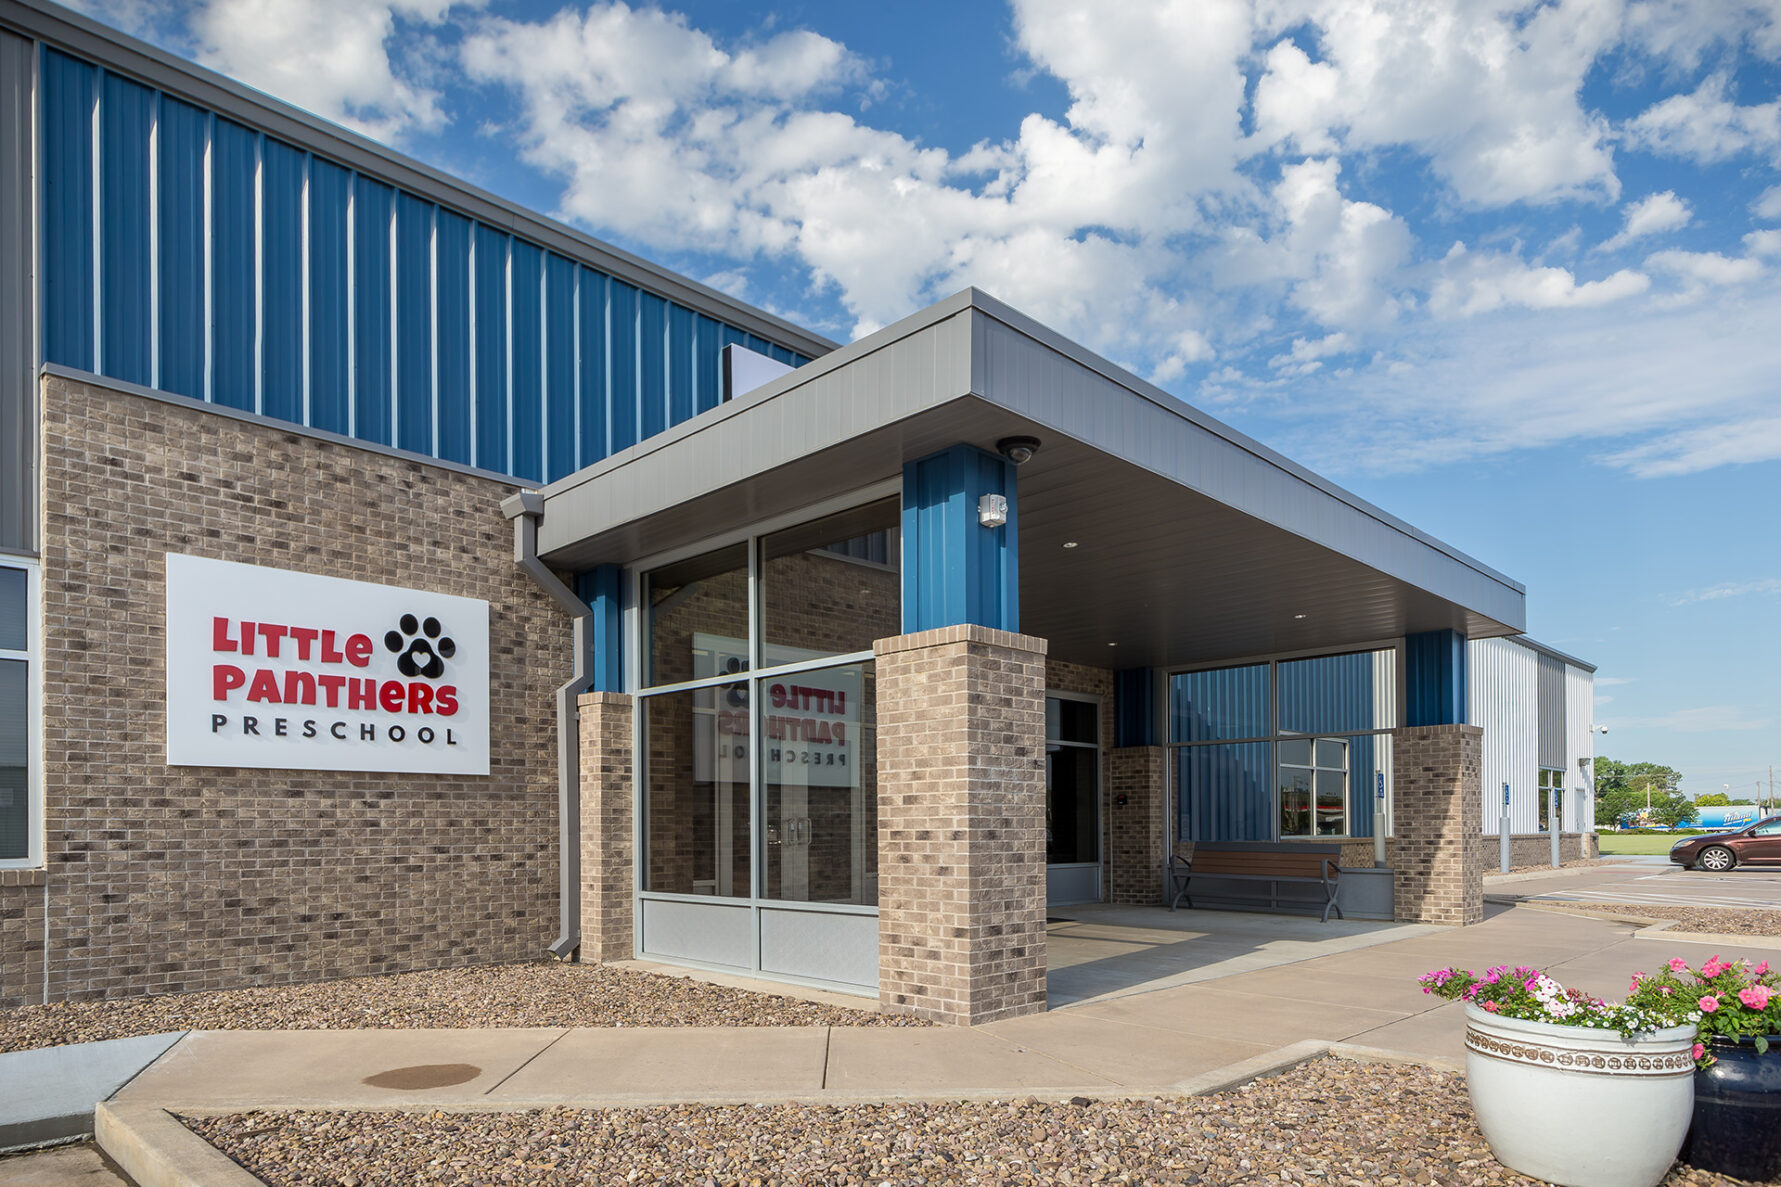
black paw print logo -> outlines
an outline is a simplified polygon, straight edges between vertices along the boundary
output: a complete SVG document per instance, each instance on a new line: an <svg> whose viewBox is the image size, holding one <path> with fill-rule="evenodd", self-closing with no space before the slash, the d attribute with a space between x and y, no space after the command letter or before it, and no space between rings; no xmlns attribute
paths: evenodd
<svg viewBox="0 0 1781 1187"><path fill-rule="evenodd" d="M442 626L434 616L419 620L412 614L404 614L399 621L399 630L387 631L384 642L388 650L398 655L397 664L399 672L405 676L435 679L444 674L444 660L455 655L455 642L449 637L442 637Z"/></svg>

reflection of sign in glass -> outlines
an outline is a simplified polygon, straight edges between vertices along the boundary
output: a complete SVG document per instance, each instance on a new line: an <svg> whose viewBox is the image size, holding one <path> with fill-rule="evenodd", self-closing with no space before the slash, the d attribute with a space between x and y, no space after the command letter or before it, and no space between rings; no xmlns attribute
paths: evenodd
<svg viewBox="0 0 1781 1187"><path fill-rule="evenodd" d="M861 670L856 664L765 679L760 682L763 782L769 784L833 788L859 788ZM695 695L695 779L701 782L747 783L749 776L749 712L747 686L740 684L699 690ZM744 641L699 634L694 637L695 671L704 676L719 675L746 667Z"/></svg>

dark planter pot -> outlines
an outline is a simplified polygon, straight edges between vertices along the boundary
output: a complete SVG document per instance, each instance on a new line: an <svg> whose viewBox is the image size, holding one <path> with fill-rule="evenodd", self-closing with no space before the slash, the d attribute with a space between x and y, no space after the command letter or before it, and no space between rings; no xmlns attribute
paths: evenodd
<svg viewBox="0 0 1781 1187"><path fill-rule="evenodd" d="M1692 1127L1681 1154L1683 1161L1698 1169L1759 1182L1781 1178L1781 1036L1768 1036L1769 1052L1759 1055L1752 1040L1708 1039L1716 1063L1695 1073L1695 1104Z"/></svg>

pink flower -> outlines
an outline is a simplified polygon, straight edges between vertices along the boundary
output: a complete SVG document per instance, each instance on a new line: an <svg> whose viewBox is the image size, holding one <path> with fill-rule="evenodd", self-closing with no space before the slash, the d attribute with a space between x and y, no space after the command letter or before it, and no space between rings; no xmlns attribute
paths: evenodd
<svg viewBox="0 0 1781 1187"><path fill-rule="evenodd" d="M1660 990L1664 995L1668 996L1673 994L1673 988L1669 986L1665 986Z"/></svg>
<svg viewBox="0 0 1781 1187"><path fill-rule="evenodd" d="M1673 972L1680 973L1687 971L1689 966L1681 957L1674 957L1668 962L1670 968Z"/></svg>
<svg viewBox="0 0 1781 1187"><path fill-rule="evenodd" d="M1483 1009L1488 1012L1494 1013L1498 1012L1498 1005L1493 1001L1488 1001L1483 1004Z"/></svg>
<svg viewBox="0 0 1781 1187"><path fill-rule="evenodd" d="M1699 1008L1704 1012L1710 1014L1716 1012L1719 1008L1719 1002L1716 997L1709 995L1700 998L1698 1004Z"/></svg>
<svg viewBox="0 0 1781 1187"><path fill-rule="evenodd" d="M1757 965L1753 970L1754 974L1760 976L1768 973L1770 967L1768 961L1764 960Z"/></svg>
<svg viewBox="0 0 1781 1187"><path fill-rule="evenodd" d="M1740 1001L1746 1006L1755 1010L1766 1010L1773 993L1768 987L1760 985L1752 985L1741 990L1738 995Z"/></svg>
<svg viewBox="0 0 1781 1187"><path fill-rule="evenodd" d="M1697 1042L1693 1047L1691 1053L1692 1058L1699 1060L1703 1055L1705 1051L1704 1045Z"/></svg>
<svg viewBox="0 0 1781 1187"><path fill-rule="evenodd" d="M1722 962L1718 956L1713 956L1703 965L1700 971L1702 977L1706 979L1712 979L1730 967L1727 963Z"/></svg>

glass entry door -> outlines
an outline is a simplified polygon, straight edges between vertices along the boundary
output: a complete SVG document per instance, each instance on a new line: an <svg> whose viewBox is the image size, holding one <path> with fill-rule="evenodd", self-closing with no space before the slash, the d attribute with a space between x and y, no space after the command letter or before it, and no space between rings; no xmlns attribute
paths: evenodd
<svg viewBox="0 0 1781 1187"><path fill-rule="evenodd" d="M1046 697L1047 898L1049 906L1101 901L1099 700L1087 696L1053 693Z"/></svg>

